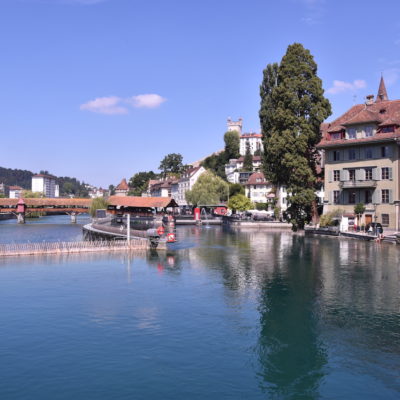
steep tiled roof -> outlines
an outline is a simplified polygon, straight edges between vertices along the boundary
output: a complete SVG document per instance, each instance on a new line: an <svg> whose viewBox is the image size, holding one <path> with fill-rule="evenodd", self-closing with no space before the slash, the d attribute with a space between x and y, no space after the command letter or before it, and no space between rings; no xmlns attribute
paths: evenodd
<svg viewBox="0 0 400 400"><path fill-rule="evenodd" d="M317 147L321 148L342 145L349 145L363 143L367 143L400 138L400 100L382 100L377 102L366 104L359 104L352 107L340 117L330 123L325 123L321 124L322 139ZM344 131L349 126L357 124L366 124L369 123L375 123L378 129L377 133L373 136L369 137L348 140L344 139L336 140L331 140L330 133ZM382 132L380 128L391 124L395 127L393 132Z"/></svg>
<svg viewBox="0 0 400 400"><path fill-rule="evenodd" d="M89 207L93 199L73 198L24 198L24 201L27 206L37 207L44 206L52 206L57 207L66 206ZM0 206L12 206L17 205L18 199L0 199Z"/></svg>
<svg viewBox="0 0 400 400"><path fill-rule="evenodd" d="M9 190L23 190L23 188L19 186L9 186Z"/></svg>
<svg viewBox="0 0 400 400"><path fill-rule="evenodd" d="M265 178L264 174L261 172L254 172L249 178L246 183L246 185L251 185L264 184L268 183Z"/></svg>
<svg viewBox="0 0 400 400"><path fill-rule="evenodd" d="M253 155L253 162L256 162L261 161L261 156L257 156ZM238 162L243 162L244 160L244 156L242 156L238 158L237 161Z"/></svg>
<svg viewBox="0 0 400 400"><path fill-rule="evenodd" d="M124 177L118 186L117 186L115 190L129 190L129 187L125 178Z"/></svg>

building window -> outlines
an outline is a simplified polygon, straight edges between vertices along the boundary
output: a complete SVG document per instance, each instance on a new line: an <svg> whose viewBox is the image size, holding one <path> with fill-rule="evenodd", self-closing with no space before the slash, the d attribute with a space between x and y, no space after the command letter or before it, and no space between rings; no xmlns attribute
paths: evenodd
<svg viewBox="0 0 400 400"><path fill-rule="evenodd" d="M373 152L372 148L366 148L365 151L365 158L368 159L372 159L373 157Z"/></svg>
<svg viewBox="0 0 400 400"><path fill-rule="evenodd" d="M334 191L333 192L333 200L334 204L339 204L340 202L340 191L336 190Z"/></svg>
<svg viewBox="0 0 400 400"><path fill-rule="evenodd" d="M333 161L340 161L340 151L338 150L334 150L333 153Z"/></svg>
<svg viewBox="0 0 400 400"><path fill-rule="evenodd" d="M389 178L389 168L385 167L381 169L381 179L384 180L388 180Z"/></svg>
<svg viewBox="0 0 400 400"><path fill-rule="evenodd" d="M372 180L373 178L372 172L372 168L365 168L365 180Z"/></svg>
<svg viewBox="0 0 400 400"><path fill-rule="evenodd" d="M365 137L372 137L373 135L373 127L369 126L368 125L365 129Z"/></svg>
<svg viewBox="0 0 400 400"><path fill-rule="evenodd" d="M340 170L334 170L333 173L333 180L336 181L340 181Z"/></svg>
<svg viewBox="0 0 400 400"><path fill-rule="evenodd" d="M387 189L382 189L381 193L382 197L382 203L387 203L385 204L389 203L389 190Z"/></svg>
<svg viewBox="0 0 400 400"><path fill-rule="evenodd" d="M349 204L355 204L356 202L356 192L354 191L350 191L349 194Z"/></svg>
<svg viewBox="0 0 400 400"><path fill-rule="evenodd" d="M355 128L352 128L348 129L348 139L356 139L356 130Z"/></svg>
<svg viewBox="0 0 400 400"><path fill-rule="evenodd" d="M389 214L382 214L382 225L387 226L389 226L389 222L390 222L389 218Z"/></svg>
<svg viewBox="0 0 400 400"><path fill-rule="evenodd" d="M366 190L365 193L365 204L369 204L372 203L372 194L371 190Z"/></svg>
<svg viewBox="0 0 400 400"><path fill-rule="evenodd" d="M389 146L382 146L381 149L381 157L388 157L389 155Z"/></svg>
<svg viewBox="0 0 400 400"><path fill-rule="evenodd" d="M348 170L349 174L349 180L351 181L355 181L356 178L355 169L350 169Z"/></svg>
<svg viewBox="0 0 400 400"><path fill-rule="evenodd" d="M349 160L355 160L356 158L356 150L354 149L349 149L348 153L349 155Z"/></svg>
<svg viewBox="0 0 400 400"><path fill-rule="evenodd" d="M331 133L330 136L331 140L340 140L342 137L341 133Z"/></svg>
<svg viewBox="0 0 400 400"><path fill-rule="evenodd" d="M383 127L381 130L381 133L390 133L394 132L395 128L394 130L394 126L385 126L387 127Z"/></svg>

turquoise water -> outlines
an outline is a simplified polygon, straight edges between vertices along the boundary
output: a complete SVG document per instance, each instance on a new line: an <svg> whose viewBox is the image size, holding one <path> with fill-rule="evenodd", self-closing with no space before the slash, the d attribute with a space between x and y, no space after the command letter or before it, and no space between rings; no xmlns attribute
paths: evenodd
<svg viewBox="0 0 400 400"><path fill-rule="evenodd" d="M52 256L0 260L0 399L349 399L400 399L400 307L399 246L328 238L309 238L287 232L227 232L221 228L181 227L177 232L179 241L172 250L165 253L130 256L119 254ZM51 227L65 240L79 237L80 226L61 225L62 221L48 220ZM35 227L0 224L0 241L10 225L20 240L26 239L24 231L32 233ZM42 238L42 222L37 235Z"/></svg>

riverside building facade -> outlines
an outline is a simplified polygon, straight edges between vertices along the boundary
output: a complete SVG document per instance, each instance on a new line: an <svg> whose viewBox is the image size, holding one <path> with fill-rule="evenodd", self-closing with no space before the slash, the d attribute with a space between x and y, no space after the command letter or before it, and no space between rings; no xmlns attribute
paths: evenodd
<svg viewBox="0 0 400 400"><path fill-rule="evenodd" d="M323 137L318 147L324 151L324 184L325 188L324 207L324 213L337 209L342 209L348 214L354 214L354 206L358 203L363 203L366 209L359 224L367 224L371 222L378 222L391 229L400 229L400 118L400 100L389 100L383 78L381 79L376 100L373 95L367 96L365 104L354 105L348 111L331 123L323 123L321 127Z"/></svg>

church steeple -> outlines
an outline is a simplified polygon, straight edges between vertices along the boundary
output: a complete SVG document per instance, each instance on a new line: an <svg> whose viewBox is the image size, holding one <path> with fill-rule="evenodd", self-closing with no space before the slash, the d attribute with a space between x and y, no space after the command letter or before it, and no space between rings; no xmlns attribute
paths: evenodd
<svg viewBox="0 0 400 400"><path fill-rule="evenodd" d="M388 97L384 81L383 76L381 76L381 78L380 82L376 99L376 103L383 101L389 100Z"/></svg>

